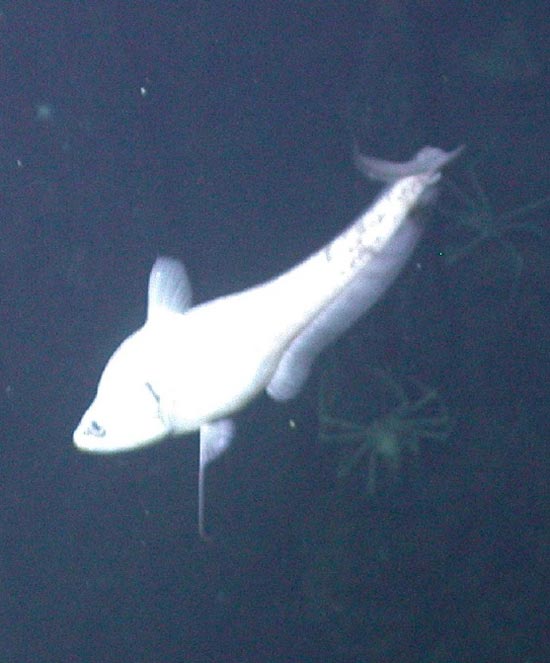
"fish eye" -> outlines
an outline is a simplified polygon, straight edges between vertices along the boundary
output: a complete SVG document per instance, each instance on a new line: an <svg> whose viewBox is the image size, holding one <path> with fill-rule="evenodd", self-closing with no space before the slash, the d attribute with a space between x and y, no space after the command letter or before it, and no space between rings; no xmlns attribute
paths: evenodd
<svg viewBox="0 0 550 663"><path fill-rule="evenodd" d="M95 420L90 423L90 425L88 431L90 434L96 437L104 437L106 433L105 429L98 424Z"/></svg>

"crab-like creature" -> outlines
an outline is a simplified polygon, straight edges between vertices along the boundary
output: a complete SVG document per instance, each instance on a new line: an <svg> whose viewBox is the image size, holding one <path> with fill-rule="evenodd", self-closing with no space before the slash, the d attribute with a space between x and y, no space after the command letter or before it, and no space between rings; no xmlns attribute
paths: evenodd
<svg viewBox="0 0 550 663"><path fill-rule="evenodd" d="M454 265L483 245L492 244L499 247L513 272L513 282L516 287L523 269L524 259L514 239L521 234L526 234L541 240L545 234L542 222L537 218L524 218L535 211L550 206L550 195L505 212L496 211L489 196L473 170L470 171L471 191L467 191L447 181L453 195L458 203L453 210L440 209L441 214L467 234L466 240L451 246L445 252L445 262L449 265Z"/></svg>
<svg viewBox="0 0 550 663"><path fill-rule="evenodd" d="M445 441L452 432L452 420L447 408L442 401L437 390L414 380L398 380L390 371L378 371L375 377L385 395L384 399L388 405L388 410L366 423L336 416L333 409L336 403L342 399L342 393L332 393L325 378L321 384L319 402L319 438L321 443L339 446L342 453L337 472L338 479L345 478L356 470L366 467L366 489L369 494L375 494L378 488L399 481L406 456L419 456L421 443L428 440Z"/></svg>

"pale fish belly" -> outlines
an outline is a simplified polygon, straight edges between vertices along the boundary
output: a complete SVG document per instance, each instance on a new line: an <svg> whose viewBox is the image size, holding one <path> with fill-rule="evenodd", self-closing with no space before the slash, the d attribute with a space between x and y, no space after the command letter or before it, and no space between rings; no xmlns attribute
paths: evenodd
<svg viewBox="0 0 550 663"><path fill-rule="evenodd" d="M273 286L286 289L287 295L282 297L287 303L295 302L294 310L291 303L286 313L292 321L294 335L280 361L277 369L267 388L269 395L277 400L285 400L293 397L300 391L318 354L341 335L380 298L393 282L412 253L421 234L421 225L415 215L419 204L440 178L439 170L462 150L446 153L436 148L424 148L420 153L422 158L410 160L411 169L415 174L401 178L385 189L372 206L362 214L340 235L304 262L272 282ZM419 162L424 166L424 172L417 173Z"/></svg>

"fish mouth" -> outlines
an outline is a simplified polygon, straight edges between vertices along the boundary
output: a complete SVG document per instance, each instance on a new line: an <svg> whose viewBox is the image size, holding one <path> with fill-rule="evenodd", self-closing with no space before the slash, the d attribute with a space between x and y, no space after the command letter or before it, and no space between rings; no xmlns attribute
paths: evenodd
<svg viewBox="0 0 550 663"><path fill-rule="evenodd" d="M107 446L101 437L96 437L87 433L77 429L73 436L73 444L80 451L88 453L100 453L104 454L113 453L126 450L123 448L115 448L111 445Z"/></svg>
<svg viewBox="0 0 550 663"><path fill-rule="evenodd" d="M159 429L159 427L149 431L149 435L137 438L130 436L124 436L108 435L106 430L102 428L93 422L79 425L73 435L73 444L80 451L90 454L103 454L107 455L135 451L152 445L158 442L167 436L165 429Z"/></svg>

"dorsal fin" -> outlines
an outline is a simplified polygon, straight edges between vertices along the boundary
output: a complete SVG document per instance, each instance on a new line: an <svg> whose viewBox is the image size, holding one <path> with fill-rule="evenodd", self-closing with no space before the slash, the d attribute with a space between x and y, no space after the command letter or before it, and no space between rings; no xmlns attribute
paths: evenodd
<svg viewBox="0 0 550 663"><path fill-rule="evenodd" d="M183 313L191 306L192 300L191 286L183 263L177 259L165 257L158 257L152 268L149 279L147 320L152 320L167 312L176 313Z"/></svg>

